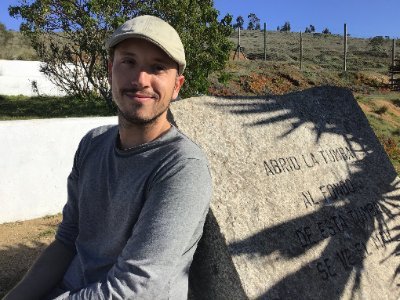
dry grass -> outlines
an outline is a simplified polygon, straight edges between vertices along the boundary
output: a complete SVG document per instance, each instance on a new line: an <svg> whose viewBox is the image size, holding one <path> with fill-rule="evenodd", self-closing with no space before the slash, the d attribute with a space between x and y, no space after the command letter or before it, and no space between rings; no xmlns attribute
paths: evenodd
<svg viewBox="0 0 400 300"><path fill-rule="evenodd" d="M55 215L27 221L0 224L0 299L20 280L41 252L50 242L54 240L54 235L57 227L61 220L61 215Z"/></svg>
<svg viewBox="0 0 400 300"><path fill-rule="evenodd" d="M309 34L302 34L303 46L303 65L311 64L318 67L331 70L340 71L343 69L343 61L344 45L343 36L337 35ZM373 71L387 73L391 60L391 40L384 38L380 47L373 46L370 39L348 37L347 70L352 71ZM266 47L267 61L282 62L299 65L300 49L300 34L290 32L286 33L274 31L266 31ZM252 31L244 30L241 33L241 44L247 57L251 59L264 59L264 32L256 30ZM231 36L231 40L237 45L237 31Z"/></svg>

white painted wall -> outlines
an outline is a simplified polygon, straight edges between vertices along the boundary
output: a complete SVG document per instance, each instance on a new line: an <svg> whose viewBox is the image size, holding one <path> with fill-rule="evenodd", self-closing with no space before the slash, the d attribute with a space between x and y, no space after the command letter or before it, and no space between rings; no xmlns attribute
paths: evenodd
<svg viewBox="0 0 400 300"><path fill-rule="evenodd" d="M0 121L0 223L30 219L60 212L67 199L66 184L68 175L72 167L73 158L80 139L91 129L98 126L117 123L117 117L98 117L92 118L39 119L35 120Z"/></svg>
<svg viewBox="0 0 400 300"><path fill-rule="evenodd" d="M43 62L35 61L5 60L0 60L0 95L19 95L34 96L36 95L32 89L32 82L36 81L39 92L41 95L56 96L62 96L66 94L50 82L44 74L40 72L40 66Z"/></svg>

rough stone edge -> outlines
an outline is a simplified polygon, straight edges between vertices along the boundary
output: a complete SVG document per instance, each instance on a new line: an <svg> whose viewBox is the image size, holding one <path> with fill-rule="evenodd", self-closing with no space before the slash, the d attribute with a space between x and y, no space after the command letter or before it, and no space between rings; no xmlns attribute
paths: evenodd
<svg viewBox="0 0 400 300"><path fill-rule="evenodd" d="M212 209L210 209L206 218L203 235L198 244L189 273L189 293L188 300L213 299L239 299L248 299L245 293L227 247L226 241L221 232L217 221L213 213ZM168 110L167 118L169 122L178 128L172 112Z"/></svg>

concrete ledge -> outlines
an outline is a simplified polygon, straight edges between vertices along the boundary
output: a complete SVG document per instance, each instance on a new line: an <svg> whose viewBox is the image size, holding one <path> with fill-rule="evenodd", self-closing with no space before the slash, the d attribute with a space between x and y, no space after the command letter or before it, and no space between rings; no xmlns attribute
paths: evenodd
<svg viewBox="0 0 400 300"><path fill-rule="evenodd" d="M0 121L0 139L1 143L0 156L0 223L30 219L60 212L67 199L66 181L72 166L73 158L79 142L83 135L91 129L102 125L117 124L117 117L98 117L94 118L36 119L38 120Z"/></svg>

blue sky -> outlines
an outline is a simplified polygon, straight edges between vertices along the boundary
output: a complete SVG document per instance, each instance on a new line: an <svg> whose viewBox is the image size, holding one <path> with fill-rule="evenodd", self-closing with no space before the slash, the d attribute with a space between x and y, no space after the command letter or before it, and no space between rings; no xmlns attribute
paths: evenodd
<svg viewBox="0 0 400 300"><path fill-rule="evenodd" d="M286 21L290 22L292 31L304 31L306 27L311 24L315 26L317 32L321 32L324 28L328 28L332 33L343 34L344 23L347 23L348 33L354 37L361 37L388 36L391 38L400 38L400 0L287 0L244 0L240 1L236 0L214 0L214 6L220 11L220 15L223 16L227 13L232 14L235 22L237 16L242 15L247 25L247 18L250 13L255 13L261 21L261 27L263 27L263 23L267 22L267 30L276 30L277 26L282 26Z"/></svg>
<svg viewBox="0 0 400 300"><path fill-rule="evenodd" d="M286 0L282 1L278 0L214 0L214 5L220 12L221 17L228 13L232 14L235 20L237 16L241 15L247 25L247 16L251 13L255 13L261 21L261 26L266 21L268 30L276 30L277 26L282 26L286 21L290 22L292 31L304 31L306 27L311 24L315 26L317 32L321 32L324 28L328 28L332 33L342 34L344 23L347 24L349 34L354 37L363 37L388 36L391 38L400 38L400 0L305 0ZM0 0L0 22L4 23L8 29L19 30L20 20L16 20L8 16L8 6L18 4L17 0Z"/></svg>

